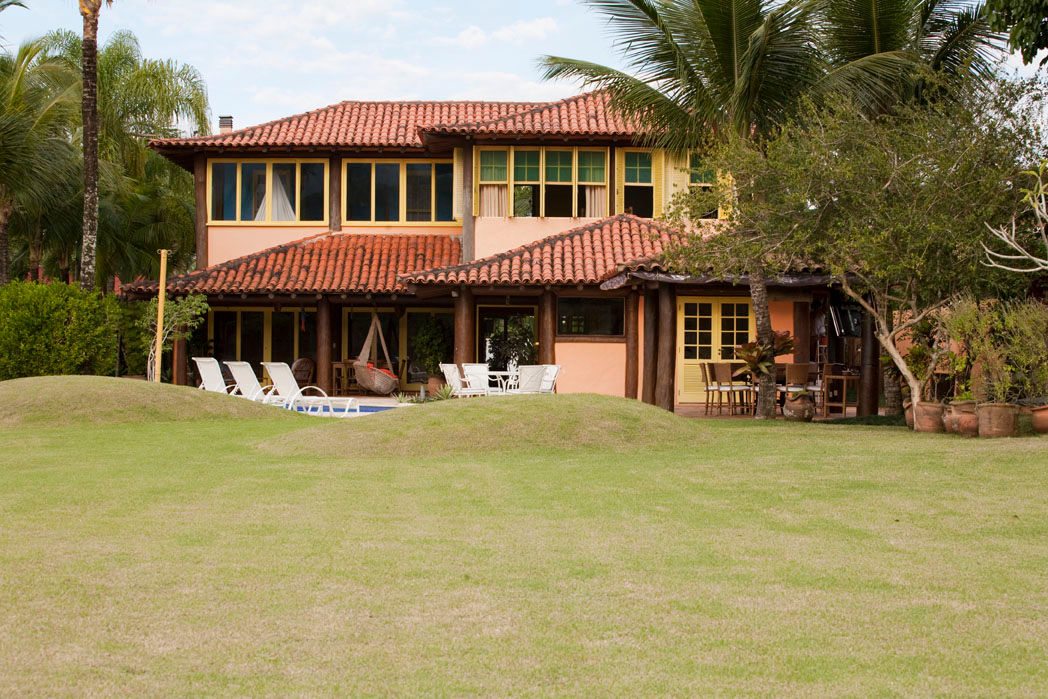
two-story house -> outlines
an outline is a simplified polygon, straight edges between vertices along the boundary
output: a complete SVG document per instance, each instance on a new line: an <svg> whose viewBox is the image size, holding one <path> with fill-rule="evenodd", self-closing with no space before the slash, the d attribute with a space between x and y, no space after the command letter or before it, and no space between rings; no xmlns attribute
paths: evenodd
<svg viewBox="0 0 1048 699"><path fill-rule="evenodd" d="M213 310L193 350L226 359L290 361L303 355L316 359L318 385L333 389L333 368L360 352L373 310L379 313L403 390L415 390L425 378L413 356L413 335L425 315L438 319L452 337L455 362L484 361L490 339L515 325L533 329L539 361L564 367L558 390L637 397L666 406L703 400L702 363L731 356L731 347L754 336L747 286L677 275L659 262L662 248L676 233L656 222L677 190L710 184L697 160L643 147L637 128L610 110L602 93L589 93L550 103L460 102L346 102L237 131L224 116L217 136L154 140L150 147L195 174L197 271L168 280L169 294L205 293ZM825 280L813 276L772 288L773 326L801 337L794 360L809 361L811 304L825 293ZM175 380L186 381L186 349L179 347L175 359ZM131 294L155 294L157 285L145 283L129 289Z"/></svg>

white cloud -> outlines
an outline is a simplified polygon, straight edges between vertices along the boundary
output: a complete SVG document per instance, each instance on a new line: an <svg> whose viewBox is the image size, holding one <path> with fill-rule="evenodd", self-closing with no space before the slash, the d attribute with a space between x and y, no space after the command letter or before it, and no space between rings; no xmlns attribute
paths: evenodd
<svg viewBox="0 0 1048 699"><path fill-rule="evenodd" d="M481 28L474 25L470 25L452 37L435 37L429 42L434 45L450 45L457 46L464 49L471 49L479 47L485 44L488 40L488 36Z"/></svg>
<svg viewBox="0 0 1048 699"><path fill-rule="evenodd" d="M541 41L556 32L558 27L556 21L550 17L544 17L531 20L522 20L496 30L491 34L496 40L517 44L521 44L531 41Z"/></svg>

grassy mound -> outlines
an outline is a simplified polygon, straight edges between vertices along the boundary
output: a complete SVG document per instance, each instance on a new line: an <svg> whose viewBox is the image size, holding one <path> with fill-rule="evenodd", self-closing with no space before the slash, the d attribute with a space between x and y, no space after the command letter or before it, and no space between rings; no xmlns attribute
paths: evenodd
<svg viewBox="0 0 1048 699"><path fill-rule="evenodd" d="M268 446L283 455L354 456L373 458L377 455L408 457L521 448L569 449L595 447L617 452L653 447L694 437L698 442L705 433L699 423L637 401L590 394L569 395L509 396L442 401L401 408L362 418L323 424L287 435Z"/></svg>
<svg viewBox="0 0 1048 699"><path fill-rule="evenodd" d="M29 425L56 426L77 423L110 424L114 423L180 421L210 418L297 418L291 413L245 400L202 391L192 388L99 376L48 376L18 379L0 382L0 405L4 406L0 418L0 429Z"/></svg>

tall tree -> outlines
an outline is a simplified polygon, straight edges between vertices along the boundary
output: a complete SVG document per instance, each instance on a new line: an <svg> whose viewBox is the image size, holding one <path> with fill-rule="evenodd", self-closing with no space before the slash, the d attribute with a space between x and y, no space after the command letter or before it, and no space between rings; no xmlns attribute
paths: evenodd
<svg viewBox="0 0 1048 699"><path fill-rule="evenodd" d="M81 105L83 134L82 138L84 159L84 199L80 281L83 289L95 288L95 252L97 241L98 217L98 136L97 87L97 39L99 15L103 0L78 0L83 23L82 50L82 101ZM109 7L113 0L104 0Z"/></svg>
<svg viewBox="0 0 1048 699"><path fill-rule="evenodd" d="M868 112L880 111L904 94L916 90L913 67L929 59L946 70L988 71L987 27L979 9L971 13L963 6L952 2L900 0L786 0L586 0L607 19L627 62L627 72L585 61L549 56L542 59L546 79L567 78L607 91L614 107L646 127L650 144L679 152L701 148L710 134L733 135L759 143L776 124L790 117L804 96L817 99L843 93ZM778 272L765 240L754 231L740 231L734 273L747 276L754 310L758 342L770 349L774 343L767 293L767 277ZM774 376L761 376L756 418L774 416Z"/></svg>
<svg viewBox="0 0 1048 699"><path fill-rule="evenodd" d="M1048 0L987 0L986 7L991 24L995 29L1009 32L1009 43L1012 49L1021 53L1024 64L1030 64L1039 52L1048 48ZM1048 55L1039 63L1043 67L1048 60Z"/></svg>

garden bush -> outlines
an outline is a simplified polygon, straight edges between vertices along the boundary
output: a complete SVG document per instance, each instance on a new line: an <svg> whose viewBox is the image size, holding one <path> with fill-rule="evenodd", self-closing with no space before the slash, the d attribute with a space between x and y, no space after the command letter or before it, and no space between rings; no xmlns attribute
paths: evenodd
<svg viewBox="0 0 1048 699"><path fill-rule="evenodd" d="M71 374L113 374L117 353L117 302L112 296L100 296L63 283L13 282L0 287L0 380L31 376Z"/></svg>

